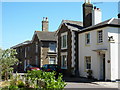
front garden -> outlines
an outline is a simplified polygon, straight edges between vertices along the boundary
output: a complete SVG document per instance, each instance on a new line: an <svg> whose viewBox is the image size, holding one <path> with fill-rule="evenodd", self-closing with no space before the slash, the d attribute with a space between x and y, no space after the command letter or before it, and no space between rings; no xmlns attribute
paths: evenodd
<svg viewBox="0 0 120 90"><path fill-rule="evenodd" d="M12 49L2 50L0 48L0 89L5 90L7 89L12 90L20 89L25 90L23 89L27 90L29 88L34 89L38 88L36 89L52 89L56 88L59 89L63 89L66 85L66 84L62 79L62 74L59 74L56 78L56 72L45 72L40 70L38 71L29 71L23 75L23 76L17 73L14 76L12 72L13 72L13 68L12 66L16 64L16 66L19 62L17 58L15 57L16 53L17 55L16 50ZM1 80L2 78L2 82Z"/></svg>
<svg viewBox="0 0 120 90"><path fill-rule="evenodd" d="M52 88L63 89L66 85L66 84L62 79L62 74L59 74L58 78L55 77L55 72L46 72L42 71L38 70L40 71L30 71L22 76L20 74L16 73L17 74L13 76L8 82L6 80L7 85L6 83L6 86L3 87L2 90L10 88L9 89L11 90L20 88L18 89L27 89L29 88L34 89L38 88L36 89L54 89ZM4 82L5 84L5 81Z"/></svg>

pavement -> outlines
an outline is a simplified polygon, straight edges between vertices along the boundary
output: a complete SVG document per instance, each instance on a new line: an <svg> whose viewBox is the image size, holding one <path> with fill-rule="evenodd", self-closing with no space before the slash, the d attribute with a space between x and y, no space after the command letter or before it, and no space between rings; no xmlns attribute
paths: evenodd
<svg viewBox="0 0 120 90"><path fill-rule="evenodd" d="M64 79L67 84L65 88L109 88L113 89L111 88L115 89L118 88L118 82L112 82L108 81L110 82L106 81L100 81L92 79L83 78L79 77L65 77L64 76L63 81Z"/></svg>

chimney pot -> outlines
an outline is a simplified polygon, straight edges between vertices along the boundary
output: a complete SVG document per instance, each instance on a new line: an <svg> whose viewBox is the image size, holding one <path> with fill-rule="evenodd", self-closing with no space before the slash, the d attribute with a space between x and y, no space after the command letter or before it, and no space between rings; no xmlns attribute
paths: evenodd
<svg viewBox="0 0 120 90"><path fill-rule="evenodd" d="M43 31L47 32L48 30L48 25L49 27L48 23L49 25L48 18L47 17L43 17L42 26L42 31Z"/></svg>
<svg viewBox="0 0 120 90"><path fill-rule="evenodd" d="M120 18L120 12L118 15L118 18Z"/></svg>
<svg viewBox="0 0 120 90"><path fill-rule="evenodd" d="M96 6L94 6L94 9L96 9Z"/></svg>

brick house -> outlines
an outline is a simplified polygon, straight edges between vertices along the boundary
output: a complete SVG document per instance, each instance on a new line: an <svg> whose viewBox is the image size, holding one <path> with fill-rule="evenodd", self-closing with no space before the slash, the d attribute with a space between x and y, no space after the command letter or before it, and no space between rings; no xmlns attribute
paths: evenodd
<svg viewBox="0 0 120 90"><path fill-rule="evenodd" d="M26 66L30 64L31 65L37 66L38 67L42 67L42 65L47 64L57 64L56 53L56 41L55 32L49 32L48 29L48 18L46 17L47 18L43 18L42 25L42 31L35 31L33 37L31 41L26 41L17 45L12 47L12 48L16 49L18 54L17 57L20 61L21 63L17 66L19 67L15 66L15 71L18 70L18 72L22 72L25 71Z"/></svg>
<svg viewBox="0 0 120 90"><path fill-rule="evenodd" d="M58 53L57 51L58 59L58 64L61 68L63 70L63 74L67 76L72 75L78 75L78 70L79 72L78 67L78 33L77 33L82 27L82 22L77 21L63 20L57 31L57 49Z"/></svg>

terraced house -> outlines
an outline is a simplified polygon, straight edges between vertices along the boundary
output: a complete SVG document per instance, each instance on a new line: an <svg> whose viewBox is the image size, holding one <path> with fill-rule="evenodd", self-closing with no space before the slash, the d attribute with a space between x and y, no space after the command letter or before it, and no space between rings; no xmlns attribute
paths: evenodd
<svg viewBox="0 0 120 90"><path fill-rule="evenodd" d="M47 64L56 64L57 62L56 55L57 57L56 52L56 41L55 32L49 32L48 29L48 18L46 17L47 18L43 18L42 25L42 31L35 31L33 36L32 40L28 41L26 41L17 45L12 47L12 48L16 49L18 54L17 57L20 61L21 63L17 66L15 66L15 71L17 70L19 72L24 72L26 68L26 66L30 64L31 65L39 67L42 67L42 65Z"/></svg>
<svg viewBox="0 0 120 90"><path fill-rule="evenodd" d="M57 41L58 49L58 63L61 67L63 70L64 74L68 76L73 75L75 75L83 77L88 77L88 71L91 71L92 77L93 78L100 80L110 80L115 81L120 80L119 76L118 75L119 66L118 63L120 59L118 54L119 54L120 39L119 34L120 36L120 14L118 14L118 18L112 18L108 20L102 22L102 13L100 9L100 8L93 7L89 0L88 2L83 3L83 26L81 21L75 21L63 20L57 32L57 37L58 43Z"/></svg>

